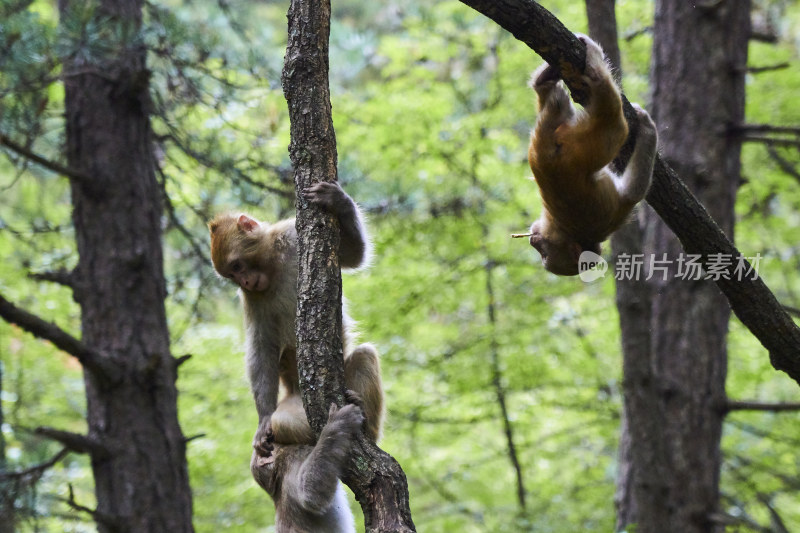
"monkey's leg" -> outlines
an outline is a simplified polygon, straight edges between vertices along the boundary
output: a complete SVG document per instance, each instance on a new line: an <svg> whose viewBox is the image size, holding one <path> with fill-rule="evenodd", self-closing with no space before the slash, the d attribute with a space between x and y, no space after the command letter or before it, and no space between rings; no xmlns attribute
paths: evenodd
<svg viewBox="0 0 800 533"><path fill-rule="evenodd" d="M656 127L648 113L637 104L632 104L637 114L639 127L633 154L622 176L614 180L621 199L634 204L644 198L650 185L657 147L657 132Z"/></svg>
<svg viewBox="0 0 800 533"><path fill-rule="evenodd" d="M344 367L346 388L352 390L361 397L366 421L365 431L368 438L375 442L379 439L381 435L384 413L384 396L382 385L379 356L375 348L371 344L365 343L355 348L345 360Z"/></svg>
<svg viewBox="0 0 800 533"><path fill-rule="evenodd" d="M283 486L287 496L308 512L320 515L328 510L335 495L339 477L350 452L354 436L359 431L364 419L361 409L354 405L346 405L339 409L333 404L330 409L328 421L321 433L316 445L297 470L290 473L284 481Z"/></svg>
<svg viewBox="0 0 800 533"><path fill-rule="evenodd" d="M314 444L314 434L309 425L302 403L300 395L295 393L288 396L281 401L271 417L271 427L275 442L281 444Z"/></svg>

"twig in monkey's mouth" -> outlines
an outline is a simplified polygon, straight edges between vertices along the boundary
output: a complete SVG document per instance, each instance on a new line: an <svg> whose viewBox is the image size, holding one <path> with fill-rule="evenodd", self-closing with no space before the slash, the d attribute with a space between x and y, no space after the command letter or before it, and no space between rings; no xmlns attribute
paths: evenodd
<svg viewBox="0 0 800 533"><path fill-rule="evenodd" d="M509 236L511 236L511 238L518 238L529 237L533 235L532 233L513 233Z"/></svg>

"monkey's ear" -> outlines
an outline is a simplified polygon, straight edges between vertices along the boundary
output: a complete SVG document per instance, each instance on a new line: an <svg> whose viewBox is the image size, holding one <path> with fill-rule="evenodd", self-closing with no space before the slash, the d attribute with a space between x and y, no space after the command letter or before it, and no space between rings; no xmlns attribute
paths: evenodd
<svg viewBox="0 0 800 533"><path fill-rule="evenodd" d="M258 228L260 224L256 220L251 218L243 214L238 217L237 225L239 229L245 232L251 232Z"/></svg>

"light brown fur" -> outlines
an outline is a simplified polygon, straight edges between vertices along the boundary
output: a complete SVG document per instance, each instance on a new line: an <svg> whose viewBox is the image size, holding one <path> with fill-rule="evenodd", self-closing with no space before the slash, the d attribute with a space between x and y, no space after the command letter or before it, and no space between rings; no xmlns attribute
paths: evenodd
<svg viewBox="0 0 800 533"><path fill-rule="evenodd" d="M607 166L615 157L627 137L628 129L622 110L621 95L611 75L599 46L587 37L578 35L587 46L584 79L590 91L588 103L582 111L574 107L565 88L549 65L544 64L532 75L531 84L538 96L539 114L529 147L528 159L543 202L542 216L531 226L530 244L540 251L545 269L559 275L578 275L578 258L583 251L600 252L600 243L624 223L637 202L644 198L650 182L657 141L655 127L645 111L635 105L639 117L640 131L630 164L622 176L615 175Z"/></svg>

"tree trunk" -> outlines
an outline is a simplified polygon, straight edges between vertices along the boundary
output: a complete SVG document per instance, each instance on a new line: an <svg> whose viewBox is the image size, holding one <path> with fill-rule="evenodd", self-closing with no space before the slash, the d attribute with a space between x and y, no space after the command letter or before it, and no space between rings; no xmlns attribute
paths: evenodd
<svg viewBox="0 0 800 533"><path fill-rule="evenodd" d="M336 218L317 209L310 208L299 193L317 181L335 181L337 177L336 142L332 119L328 78L328 41L330 29L330 0L292 0L288 14L288 41L282 78L283 89L289 108L291 127L290 157L294 166L297 210L296 224L298 235L298 307L296 328L298 370L304 406L310 423L317 436L327 419L330 402L343 403L344 381L341 333L341 282L338 258L339 232ZM367 533L415 532L410 510L406 476L393 458L366 440L362 434L355 443L344 481L353 491L363 510Z"/></svg>
<svg viewBox="0 0 800 533"><path fill-rule="evenodd" d="M628 385L632 383L646 383L652 379L650 372L650 311L651 299L648 285L640 280L622 278L616 281L616 302L620 322L623 369L624 389L631 392L625 395L620 429L618 482L615 503L618 512L617 521L617 530L623 530L625 525L637 522L638 510L634 492L626 488L633 482L636 471L632 456L634 443L633 432L639 435L659 434L662 423L660 418L639 420L636 428L629 427L628 405L633 403L644 411L654 412L657 408L656 399L652 397L635 397L635 390ZM601 45L617 76L617 81L621 83L622 75L615 9L615 0L586 0L587 14L591 37ZM631 256L643 253L643 217L638 210L629 222L611 236L612 263L616 265L621 255ZM644 471L656 479L662 473L652 462L654 468Z"/></svg>
<svg viewBox="0 0 800 533"><path fill-rule="evenodd" d="M641 300L618 285L618 299L623 332L625 415L626 423L622 441L629 443L629 453L621 456L621 473L618 490L619 529L631 523L647 533L671 532L700 533L722 531L709 517L718 509L721 432L725 397L726 339L730 308L717 287L709 281L692 281L676 278L681 245L653 210L645 209L645 263L652 257L660 260L665 252L671 265L666 276L654 271ZM746 63L750 2L709 3L705 8L681 0L661 0L656 6L652 78L653 94L653 118L658 126L661 157L681 175L725 233L732 239L735 197L740 175L740 141L724 132L728 125L742 123L744 111L744 69ZM649 333L642 325L649 320Z"/></svg>
<svg viewBox="0 0 800 533"><path fill-rule="evenodd" d="M139 0L101 0L93 17L109 34L108 51L66 57L64 67L68 165L89 178L71 181L73 217L79 255L74 296L81 308L82 342L121 367L121 378L112 381L92 369L84 368L87 402L88 436L95 444L90 455L96 485L97 507L94 515L100 532L192 532L192 505L185 454L185 443L177 418L176 364L171 355L164 302L165 294L160 227L161 198L155 177L149 123L148 72L145 65L146 49L137 39L143 2ZM73 7L86 10L82 3L62 0L59 5L62 24L77 16Z"/></svg>

